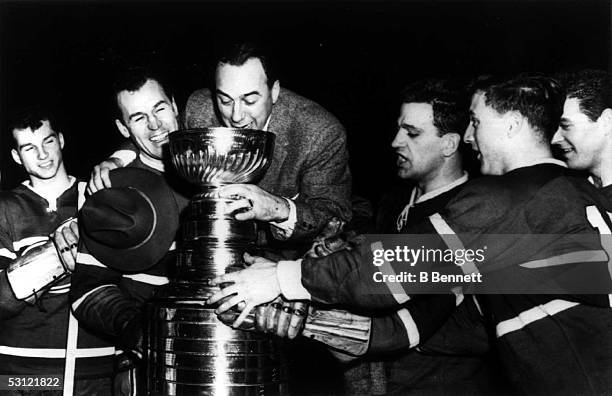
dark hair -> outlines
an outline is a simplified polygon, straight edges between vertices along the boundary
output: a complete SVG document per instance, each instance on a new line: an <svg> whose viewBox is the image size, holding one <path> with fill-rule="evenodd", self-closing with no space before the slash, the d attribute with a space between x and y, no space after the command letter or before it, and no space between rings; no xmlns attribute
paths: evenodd
<svg viewBox="0 0 612 396"><path fill-rule="evenodd" d="M12 147L16 149L16 141L13 134L13 130L23 130L29 128L34 131L40 128L44 121L48 121L52 130L59 132L55 129L57 124L51 110L40 105L30 106L17 109L13 114L8 123L8 130L11 135Z"/></svg>
<svg viewBox="0 0 612 396"><path fill-rule="evenodd" d="M278 80L278 72L277 67L266 47L261 44L253 42L236 42L229 45L220 52L215 58L215 68L220 64L228 64L234 66L242 66L250 59L254 58L260 60L267 79L267 85L271 88L274 82Z"/></svg>
<svg viewBox="0 0 612 396"><path fill-rule="evenodd" d="M561 75L560 79L565 88L567 98L578 98L580 111L584 113L592 121L596 121L606 108L612 108L612 85L609 74L605 71L599 70L588 69Z"/></svg>
<svg viewBox="0 0 612 396"><path fill-rule="evenodd" d="M114 103L113 107L115 111L115 118L123 122L120 108L117 99L118 94L123 91L134 92L138 90L149 80L156 81L161 87L168 98L172 98L173 97L170 85L166 81L160 72L140 65L136 66L132 65L123 68L118 71L115 76L114 82L112 86L112 99Z"/></svg>
<svg viewBox="0 0 612 396"><path fill-rule="evenodd" d="M434 125L438 130L440 136L450 133L457 133L462 137L469 123L469 113L468 108L463 91L452 84L450 81L441 79L428 79L412 83L405 87L402 93L402 103L426 103L432 106Z"/></svg>
<svg viewBox="0 0 612 396"><path fill-rule="evenodd" d="M550 141L558 128L565 98L565 92L558 80L539 74L521 74L516 77L504 80L488 79L488 83L484 83L476 90L484 93L486 105L491 107L501 114L511 111L517 111L526 118L530 126L542 136L546 141Z"/></svg>

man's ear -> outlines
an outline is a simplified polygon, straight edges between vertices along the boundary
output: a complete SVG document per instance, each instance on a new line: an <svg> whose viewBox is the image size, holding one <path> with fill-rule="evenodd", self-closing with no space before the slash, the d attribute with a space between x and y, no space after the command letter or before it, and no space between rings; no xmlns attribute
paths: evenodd
<svg viewBox="0 0 612 396"><path fill-rule="evenodd" d="M461 136L456 133L448 133L442 136L443 140L442 152L445 157L450 157L458 151L460 144L461 140Z"/></svg>
<svg viewBox="0 0 612 396"><path fill-rule="evenodd" d="M516 111L511 111L506 114L507 130L507 136L510 138L517 135L521 130L523 126L524 121L524 117L520 113Z"/></svg>
<svg viewBox="0 0 612 396"><path fill-rule="evenodd" d="M60 148L63 149L65 144L65 141L62 133L60 131L58 134L58 139L60 144Z"/></svg>
<svg viewBox="0 0 612 396"><path fill-rule="evenodd" d="M605 108L597 120L598 123L601 123L602 126L606 132L607 133L611 133L612 131L612 109L610 108Z"/></svg>
<svg viewBox="0 0 612 396"><path fill-rule="evenodd" d="M174 97L172 97L171 100L172 107L174 112L176 116L178 116L178 112L177 105L176 105Z"/></svg>
<svg viewBox="0 0 612 396"><path fill-rule="evenodd" d="M117 127L120 132L125 138L129 138L130 136L129 130L127 128L119 119L115 119L115 123Z"/></svg>
<svg viewBox="0 0 612 396"><path fill-rule="evenodd" d="M277 101L280 93L280 85L279 80L276 80L273 85L272 88L272 101L274 105Z"/></svg>
<svg viewBox="0 0 612 396"><path fill-rule="evenodd" d="M15 162L20 165L22 165L22 162L20 157L19 154L16 149L12 149L11 152L12 157Z"/></svg>

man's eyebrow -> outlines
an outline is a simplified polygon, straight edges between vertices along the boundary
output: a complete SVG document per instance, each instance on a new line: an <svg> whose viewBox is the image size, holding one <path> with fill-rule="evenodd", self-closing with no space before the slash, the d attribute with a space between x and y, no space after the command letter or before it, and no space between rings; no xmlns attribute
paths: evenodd
<svg viewBox="0 0 612 396"><path fill-rule="evenodd" d="M563 117L561 117L560 122L560 124L568 125L572 125L573 123L570 119Z"/></svg>
<svg viewBox="0 0 612 396"><path fill-rule="evenodd" d="M261 94L259 91L255 90L241 95L240 97L242 98L253 95L257 95L261 96ZM222 95L228 98L233 99L230 95L226 93L219 89L216 90L217 94L218 94Z"/></svg>
<svg viewBox="0 0 612 396"><path fill-rule="evenodd" d="M140 116L144 116L146 114L142 112L135 112L137 113L133 113L129 115L128 119L131 120L135 118Z"/></svg>
<svg viewBox="0 0 612 396"><path fill-rule="evenodd" d="M163 104L170 104L165 100L160 100L160 101L156 103L153 107L153 108L157 108L159 106Z"/></svg>
<svg viewBox="0 0 612 396"><path fill-rule="evenodd" d="M419 132L419 133L423 132L423 130L413 125L405 123L401 123L400 126L403 129L405 129L411 132Z"/></svg>
<svg viewBox="0 0 612 396"><path fill-rule="evenodd" d="M28 143L20 145L19 144L18 149L19 151L27 147L31 147L35 146L31 143Z"/></svg>

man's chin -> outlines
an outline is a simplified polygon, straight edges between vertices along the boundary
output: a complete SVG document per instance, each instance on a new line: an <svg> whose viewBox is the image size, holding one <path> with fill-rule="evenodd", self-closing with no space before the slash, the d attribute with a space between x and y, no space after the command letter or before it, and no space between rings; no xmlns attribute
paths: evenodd
<svg viewBox="0 0 612 396"><path fill-rule="evenodd" d="M401 169L397 171L397 176L401 179L412 179L414 175L414 172L408 170L402 169Z"/></svg>

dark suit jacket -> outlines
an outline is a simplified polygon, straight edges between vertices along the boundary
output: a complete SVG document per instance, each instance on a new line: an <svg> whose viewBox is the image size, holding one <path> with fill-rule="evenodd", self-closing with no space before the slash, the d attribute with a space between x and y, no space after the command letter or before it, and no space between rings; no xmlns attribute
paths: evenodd
<svg viewBox="0 0 612 396"><path fill-rule="evenodd" d="M297 210L297 222L290 240L301 241L310 240L319 233L329 220L333 216L349 221L351 217L350 197L351 193L351 177L348 165L348 156L345 130L338 120L319 105L282 87L279 98L273 107L268 131L276 133L276 142L272 162L265 176L258 185L267 191L280 196L292 198L299 194L298 198L294 200ZM215 111L214 99L209 89L201 89L194 92L188 99L185 111L185 125L189 128L200 128L223 125Z"/></svg>

